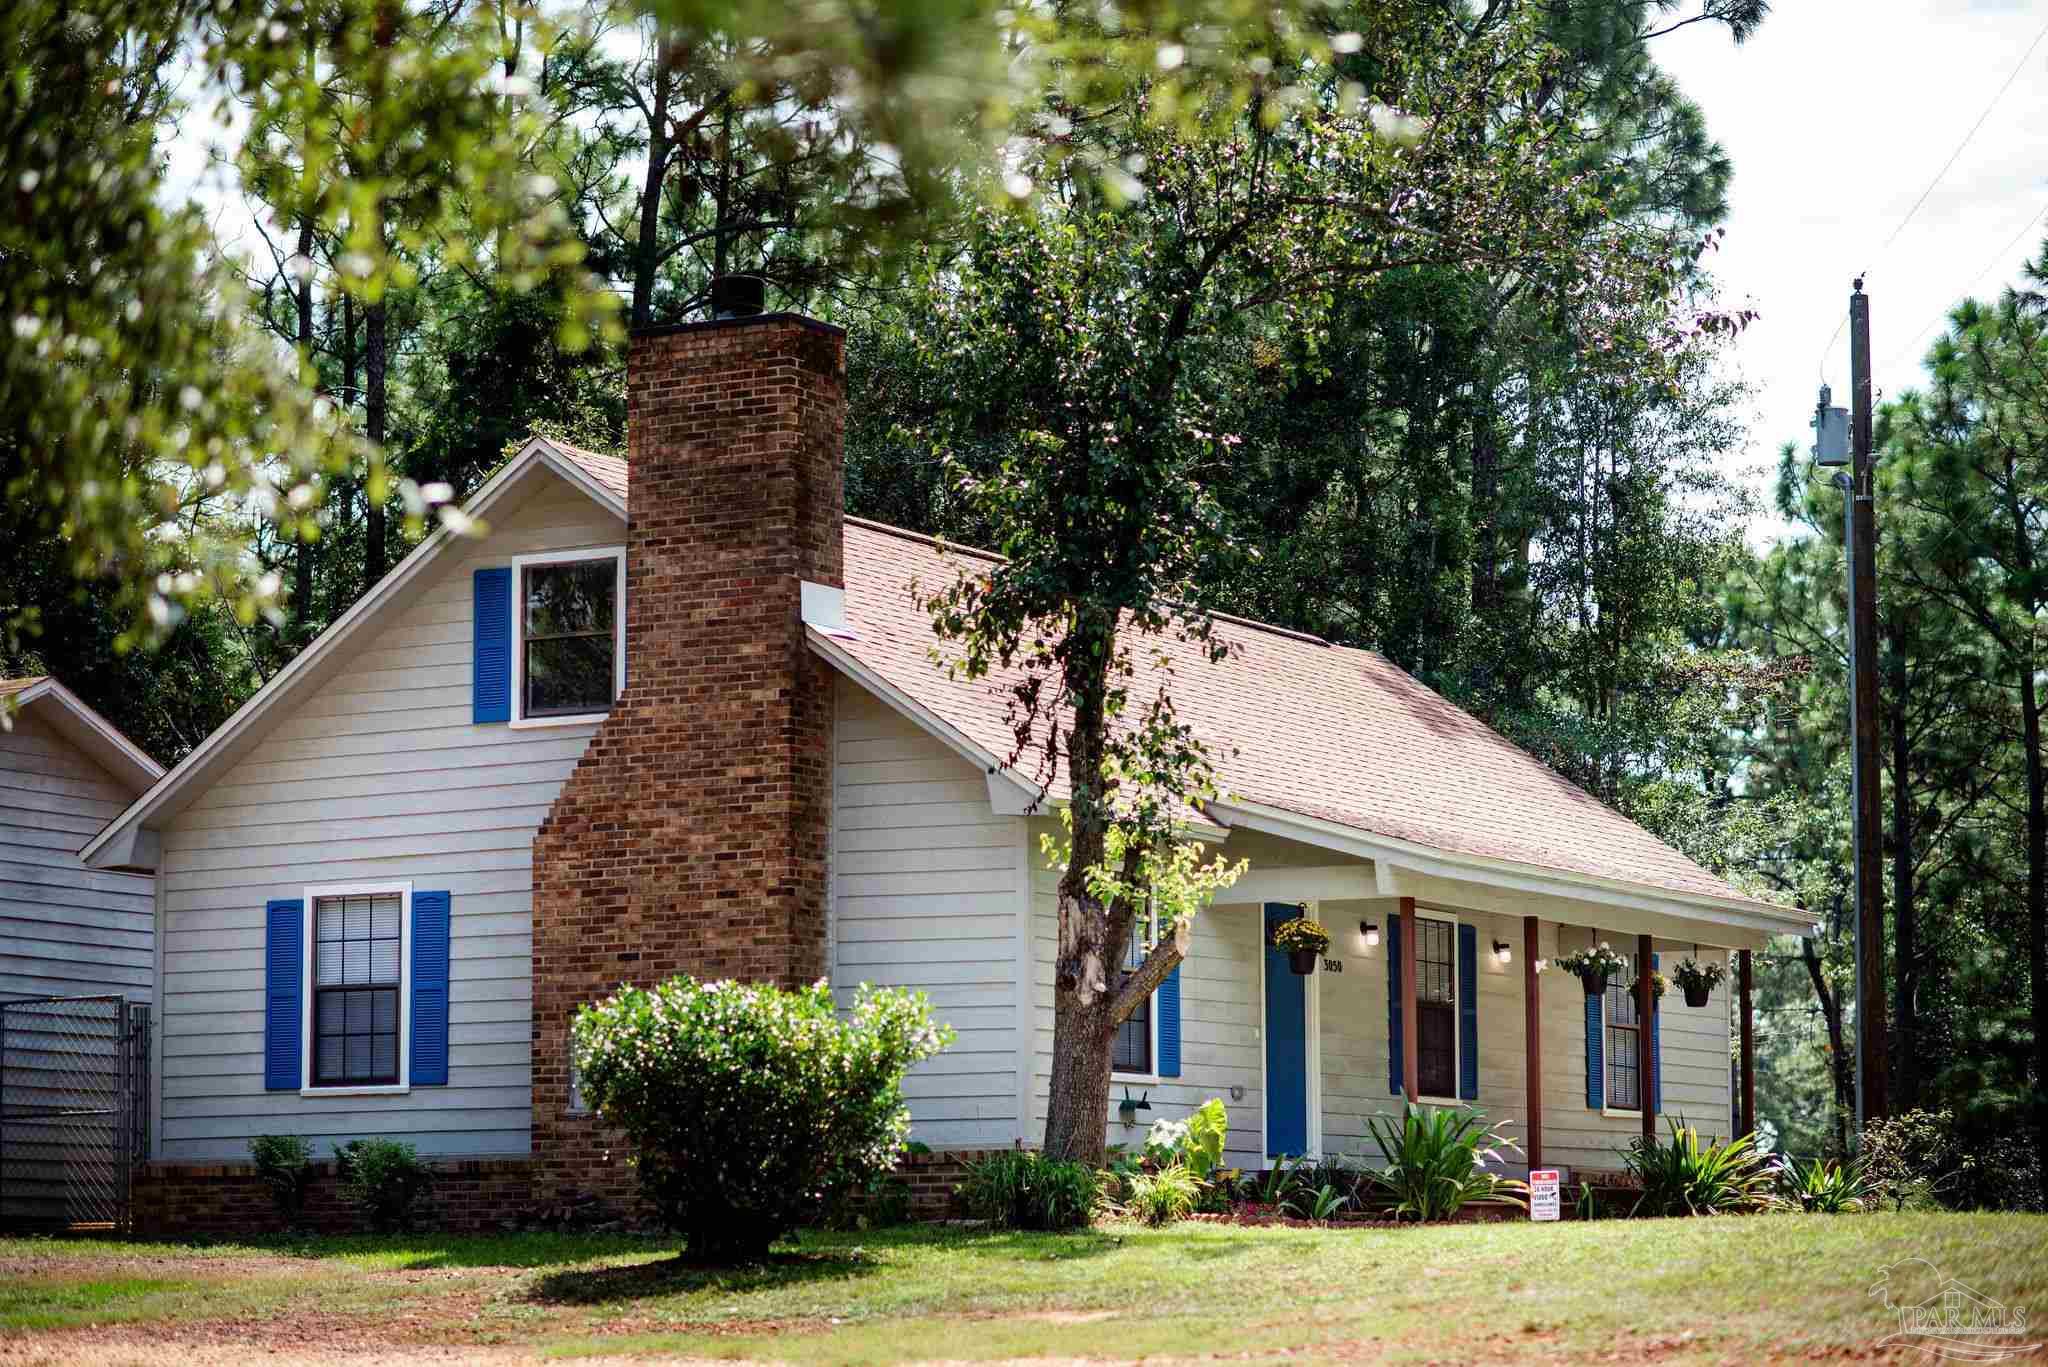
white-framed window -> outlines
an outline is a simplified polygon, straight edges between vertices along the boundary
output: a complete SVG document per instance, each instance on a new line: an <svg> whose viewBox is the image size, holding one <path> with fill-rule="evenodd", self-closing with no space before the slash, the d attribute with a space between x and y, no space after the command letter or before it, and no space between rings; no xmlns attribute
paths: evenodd
<svg viewBox="0 0 2048 1367"><path fill-rule="evenodd" d="M603 719L625 685L625 553L622 546L516 556L512 560L512 726L539 726L587 723Z"/></svg>
<svg viewBox="0 0 2048 1367"><path fill-rule="evenodd" d="M1138 1010L1118 1026L1112 1049L1112 1071L1114 1079L1147 1082L1157 1081L1158 994L1155 990ZM1141 966L1151 947L1154 928L1153 914L1149 912L1138 918L1128 939L1123 963L1118 978L1119 987Z"/></svg>
<svg viewBox="0 0 2048 1367"><path fill-rule="evenodd" d="M398 1093L409 1091L411 990L412 883L407 881L309 886L304 890L304 996L302 1096Z"/></svg>
<svg viewBox="0 0 2048 1367"><path fill-rule="evenodd" d="M1455 1103L1459 1095L1460 1071L1458 1017L1458 924L1454 917L1420 909L1415 914L1416 1089L1418 1097Z"/></svg>
<svg viewBox="0 0 2048 1367"><path fill-rule="evenodd" d="M1636 960L1634 954L1622 954L1623 968L1611 977L1603 995L1603 1011L1604 1111L1639 1116L1641 1107L1642 1067L1645 1034L1635 994Z"/></svg>

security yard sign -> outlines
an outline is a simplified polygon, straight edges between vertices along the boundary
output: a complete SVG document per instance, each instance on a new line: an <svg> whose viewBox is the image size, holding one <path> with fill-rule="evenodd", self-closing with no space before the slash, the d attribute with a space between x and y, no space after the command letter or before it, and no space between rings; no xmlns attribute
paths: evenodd
<svg viewBox="0 0 2048 1367"><path fill-rule="evenodd" d="M1530 1191L1530 1216L1533 1221L1556 1221L1560 1219L1560 1174L1558 1169L1531 1170L1528 1178Z"/></svg>

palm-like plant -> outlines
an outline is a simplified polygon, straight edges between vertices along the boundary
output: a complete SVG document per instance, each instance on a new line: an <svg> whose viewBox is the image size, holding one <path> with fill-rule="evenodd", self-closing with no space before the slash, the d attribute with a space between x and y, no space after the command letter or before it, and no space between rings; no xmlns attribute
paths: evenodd
<svg viewBox="0 0 2048 1367"><path fill-rule="evenodd" d="M1807 1212L1834 1214L1870 1209L1879 1200L1879 1187L1862 1162L1815 1158L1803 1164L1795 1158L1780 1171L1786 1197Z"/></svg>
<svg viewBox="0 0 2048 1367"><path fill-rule="evenodd" d="M1777 1205L1777 1165L1756 1147L1751 1134L1723 1142L1701 1141L1698 1129L1671 1119L1669 1143L1650 1137L1638 1138L1623 1157L1628 1169L1641 1183L1644 1191L1631 1213L1667 1216L1721 1214L1769 1209Z"/></svg>
<svg viewBox="0 0 2048 1367"><path fill-rule="evenodd" d="M1484 1170L1486 1162L1501 1163L1501 1149L1521 1150L1499 1130L1487 1127L1484 1115L1476 1110L1410 1105L1406 1105L1397 1127L1393 1116L1370 1116L1367 1124L1387 1161L1386 1167L1365 1172L1368 1181L1387 1195L1393 1217L1424 1221L1448 1219L1468 1202L1487 1199L1521 1200L1527 1189L1526 1183Z"/></svg>

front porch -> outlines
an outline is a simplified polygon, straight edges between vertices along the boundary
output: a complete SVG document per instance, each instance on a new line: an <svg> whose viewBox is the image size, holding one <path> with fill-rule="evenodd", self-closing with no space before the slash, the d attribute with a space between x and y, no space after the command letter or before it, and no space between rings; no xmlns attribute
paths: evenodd
<svg viewBox="0 0 2048 1367"><path fill-rule="evenodd" d="M1710 1135L1737 1135L1754 1124L1754 1072L1750 956L1774 932L1663 906L1638 906L1433 876L1429 887L1401 888L1413 874L1379 860L1328 861L1329 853L1271 833L1233 828L1225 848L1253 861L1238 885L1199 918L1167 1019L1146 1024L1174 1038L1174 1065L1118 1073L1108 1127L1111 1143L1135 1143L1154 1118L1179 1115L1215 1095L1230 1108L1229 1162L1250 1169L1284 1154L1380 1161L1369 1123L1408 1102L1475 1106L1524 1149L1508 1166L1613 1172L1629 1142L1679 1116ZM1295 975L1269 931L1306 905L1331 934L1331 946L1310 975ZM1727 974L1702 1007L1687 1007L1675 983L1660 1003L1633 965L1647 961L1669 976L1684 957L1723 966ZM1605 994L1589 997L1577 978L1547 963L1603 940L1630 961ZM1148 1103L1126 1123L1115 1105L1127 1095ZM1741 1041L1731 1069L1730 1035Z"/></svg>

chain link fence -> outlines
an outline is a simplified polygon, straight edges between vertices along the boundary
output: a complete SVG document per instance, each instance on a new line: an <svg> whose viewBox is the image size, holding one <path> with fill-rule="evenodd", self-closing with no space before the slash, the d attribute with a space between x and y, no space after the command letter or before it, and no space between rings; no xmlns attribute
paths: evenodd
<svg viewBox="0 0 2048 1367"><path fill-rule="evenodd" d="M150 1009L119 995L0 1001L0 1223L9 1227L130 1229L132 1178L148 1152Z"/></svg>

